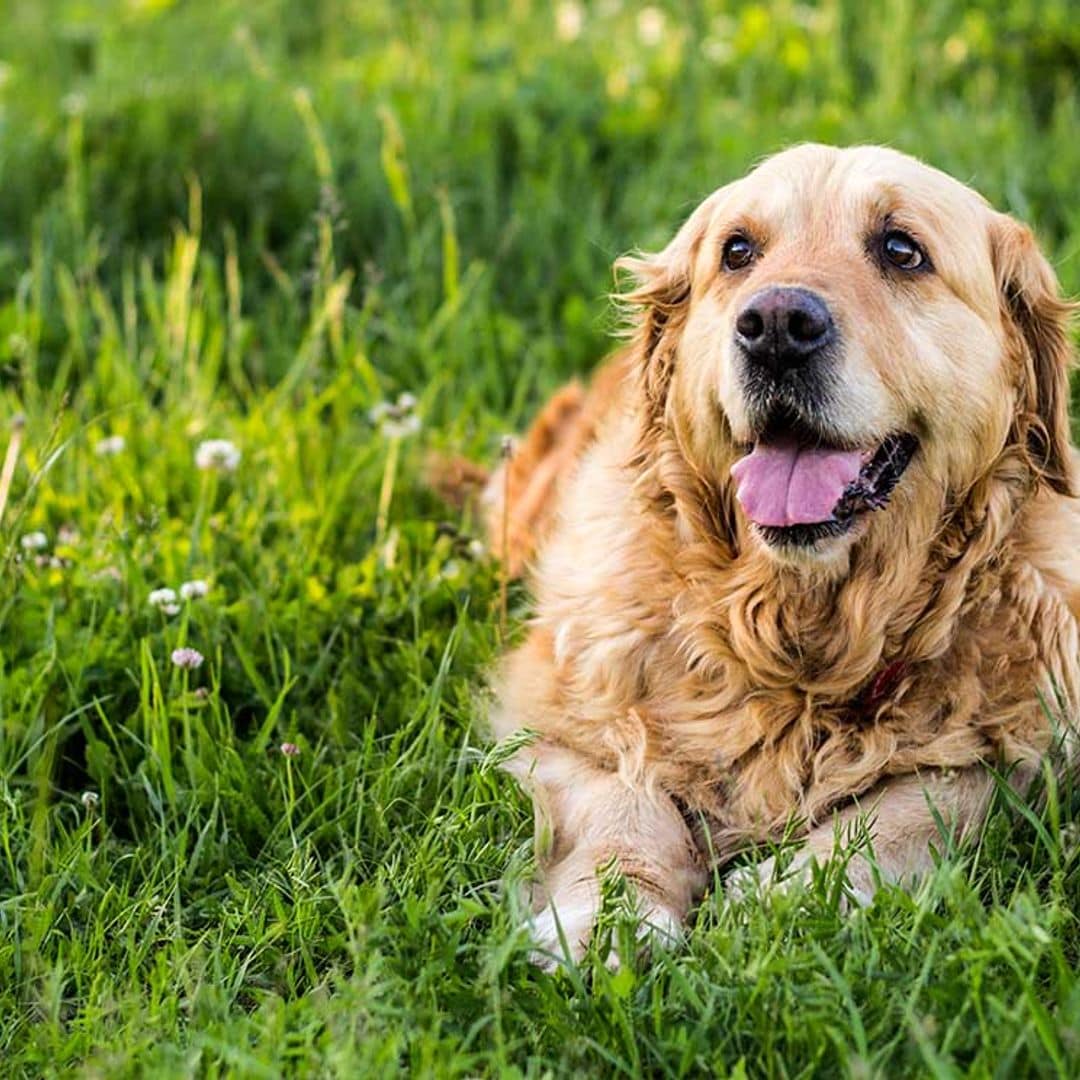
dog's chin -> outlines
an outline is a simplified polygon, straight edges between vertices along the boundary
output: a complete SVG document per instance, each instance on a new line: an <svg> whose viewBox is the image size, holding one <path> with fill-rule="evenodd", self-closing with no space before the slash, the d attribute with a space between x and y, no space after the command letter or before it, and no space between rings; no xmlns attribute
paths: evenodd
<svg viewBox="0 0 1080 1080"><path fill-rule="evenodd" d="M829 575L845 573L852 549L867 532L872 522L860 516L843 523L832 522L784 527L763 526L747 521L749 534L754 547L779 566Z"/></svg>

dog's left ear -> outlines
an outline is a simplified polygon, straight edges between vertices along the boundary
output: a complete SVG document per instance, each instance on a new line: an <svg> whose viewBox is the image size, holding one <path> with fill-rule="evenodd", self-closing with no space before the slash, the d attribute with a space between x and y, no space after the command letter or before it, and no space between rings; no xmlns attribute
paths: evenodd
<svg viewBox="0 0 1080 1080"><path fill-rule="evenodd" d="M1058 493L1072 495L1074 490L1068 410L1070 393L1069 375L1074 359L1068 329L1074 305L1062 299L1056 277L1030 230L1004 214L996 216L991 233L991 244L1004 318L1015 330L1024 371L1018 435L1024 440L1033 468L1041 480Z"/></svg>

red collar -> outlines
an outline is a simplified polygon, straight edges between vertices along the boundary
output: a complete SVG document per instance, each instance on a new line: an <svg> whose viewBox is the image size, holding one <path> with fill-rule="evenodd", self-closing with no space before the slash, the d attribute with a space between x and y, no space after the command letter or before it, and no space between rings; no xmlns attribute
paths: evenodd
<svg viewBox="0 0 1080 1080"><path fill-rule="evenodd" d="M899 659L893 661L878 671L864 691L860 695L860 703L864 708L875 709L887 699L896 689L908 670L908 662Z"/></svg>

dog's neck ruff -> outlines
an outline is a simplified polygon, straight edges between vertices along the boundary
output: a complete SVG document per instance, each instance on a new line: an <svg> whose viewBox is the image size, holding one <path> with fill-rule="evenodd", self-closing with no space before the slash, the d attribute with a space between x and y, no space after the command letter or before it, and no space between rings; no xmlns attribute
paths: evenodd
<svg viewBox="0 0 1080 1080"><path fill-rule="evenodd" d="M965 492L916 518L914 512L900 517L888 551L875 544L873 533L853 551L843 578L818 577L781 564L746 540L741 549L730 490L710 489L673 446L661 442L650 469L683 540L678 561L694 617L683 620L684 651L691 663L718 670L717 663L744 669L747 690L787 692L794 688L823 705L880 707L915 667L941 659L953 645L961 626L1000 601L1000 580L1008 571L1017 516L1034 489L1033 479L1022 455L1007 446L983 476Z"/></svg>

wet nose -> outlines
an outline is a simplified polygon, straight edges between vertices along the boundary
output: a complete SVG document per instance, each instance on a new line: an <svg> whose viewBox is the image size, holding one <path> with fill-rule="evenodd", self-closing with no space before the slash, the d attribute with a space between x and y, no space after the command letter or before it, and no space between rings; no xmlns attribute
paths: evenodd
<svg viewBox="0 0 1080 1080"><path fill-rule="evenodd" d="M806 364L822 353L836 336L835 325L828 308L821 297L806 289L794 287L769 287L753 295L736 318L735 341L752 363L764 365L775 377Z"/></svg>

